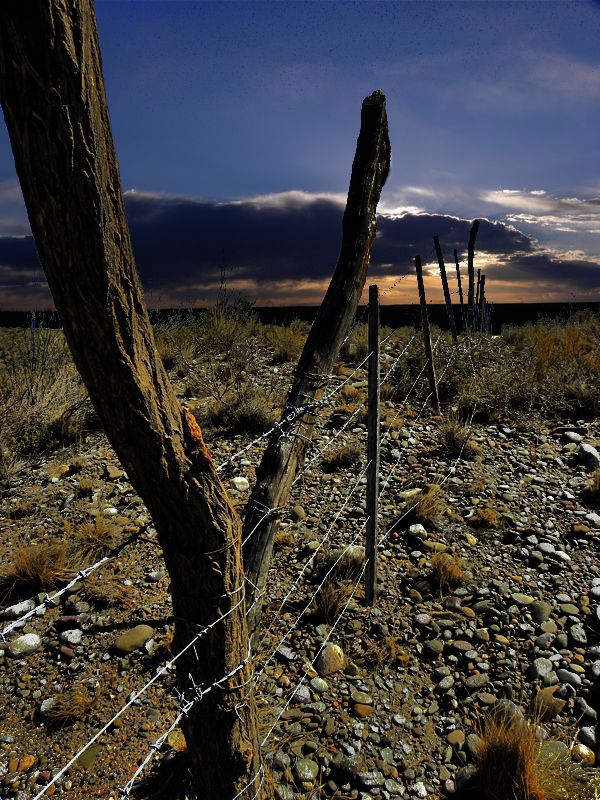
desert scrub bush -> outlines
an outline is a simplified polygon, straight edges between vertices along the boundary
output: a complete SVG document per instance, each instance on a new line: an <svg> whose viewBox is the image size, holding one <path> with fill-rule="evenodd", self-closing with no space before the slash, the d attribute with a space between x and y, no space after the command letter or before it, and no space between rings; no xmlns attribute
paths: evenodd
<svg viewBox="0 0 600 800"><path fill-rule="evenodd" d="M432 576L441 593L445 593L449 589L455 588L463 584L466 578L461 559L453 554L446 552L434 554L431 559Z"/></svg>
<svg viewBox="0 0 600 800"><path fill-rule="evenodd" d="M86 687L82 685L75 685L70 689L53 696L43 703L43 718L49 728L57 728L82 719L87 715L94 702Z"/></svg>
<svg viewBox="0 0 600 800"><path fill-rule="evenodd" d="M479 446L470 437L470 428L458 418L458 416L452 415L442 420L438 428L440 437L440 442L443 450L453 457L457 458L461 456L465 458L473 457L480 450Z"/></svg>
<svg viewBox="0 0 600 800"><path fill-rule="evenodd" d="M476 755L477 771L473 780L473 788L477 796L485 800L591 800L598 797L598 778L592 779L572 763L567 749L562 753L558 753L541 739L535 719L532 723L519 715L505 714L487 717L479 732L480 740Z"/></svg>
<svg viewBox="0 0 600 800"><path fill-rule="evenodd" d="M40 327L33 321L29 328L12 330L0 338L0 396L3 400L0 415L0 437L4 442L4 447L19 455L38 454L78 439L92 418L91 405L66 345L62 331Z"/></svg>
<svg viewBox="0 0 600 800"><path fill-rule="evenodd" d="M208 408L206 414L206 421L211 425L226 430L232 434L244 434L259 435L270 429L275 421L275 413L268 408L268 402L266 397L260 393L246 389L213 403Z"/></svg>
<svg viewBox="0 0 600 800"><path fill-rule="evenodd" d="M361 448L353 444L346 444L338 447L323 456L321 463L323 471L328 472L333 472L351 467L359 461L362 453Z"/></svg>
<svg viewBox="0 0 600 800"><path fill-rule="evenodd" d="M24 545L16 548L9 562L0 572L0 596L4 596L4 601L11 600L18 598L24 599L32 596L39 592L54 588L68 580L74 572L68 567L68 553L66 544L57 541L49 543Z"/></svg>
<svg viewBox="0 0 600 800"><path fill-rule="evenodd" d="M298 319L293 319L288 326L278 325L270 325L265 328L264 335L264 339L273 352L273 358L276 363L280 363L292 361L296 361L302 351L310 328L310 324Z"/></svg>

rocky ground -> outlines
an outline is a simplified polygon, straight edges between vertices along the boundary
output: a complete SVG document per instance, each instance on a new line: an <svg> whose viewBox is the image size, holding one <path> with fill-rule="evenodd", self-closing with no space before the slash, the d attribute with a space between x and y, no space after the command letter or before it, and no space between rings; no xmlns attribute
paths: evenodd
<svg viewBox="0 0 600 800"><path fill-rule="evenodd" d="M591 776L598 749L596 725L600 699L600 515L586 499L585 488L599 461L600 421L565 421L523 417L492 424L473 420L470 446L459 458L446 452L440 416L418 403L401 407L392 399L383 403L378 601L367 608L360 582L360 547L364 533L366 427L359 414L334 441L359 446L359 461L338 471L324 472L318 453L339 429L341 413L334 398L320 415L306 471L297 483L278 537L255 669L266 758L274 796L286 800L333 795L338 798L439 798L464 785L474 771L485 712L502 707L515 715L533 708L543 723L544 748L565 757L582 786ZM24 543L50 543L89 522L102 521L124 545L118 555L7 634L0 646L0 797L32 798L168 659L172 625L167 578L152 523L102 434L97 433L70 447L17 467L3 494L1 560L6 566ZM73 798L115 798L152 745L178 713L172 673L168 672L123 713L46 795ZM235 501L242 508L260 458L261 443L227 466L221 474ZM346 546L353 546L333 609L328 615L319 604L318 586ZM444 551L461 560L464 576L453 588L435 581L431 560ZM215 461L223 462L252 440L251 436L208 435ZM438 508L419 521L407 511L429 484L440 483ZM264 358L265 382L285 390L292 369ZM181 734L172 734L145 774L150 777L182 747ZM42 595L3 606L2 627L44 599ZM149 779L137 790L138 797L176 797L166 778L163 790ZM360 370L348 383L364 394L366 373ZM65 704L81 718L55 724ZM388 342L383 365L391 363L401 345ZM195 398L182 397L193 408Z"/></svg>

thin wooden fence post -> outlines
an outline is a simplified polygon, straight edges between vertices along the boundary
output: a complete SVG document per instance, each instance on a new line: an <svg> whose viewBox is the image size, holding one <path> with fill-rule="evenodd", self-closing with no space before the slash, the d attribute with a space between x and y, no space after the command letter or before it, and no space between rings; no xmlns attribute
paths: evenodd
<svg viewBox="0 0 600 800"><path fill-rule="evenodd" d="M471 331L473 330L474 318L474 248L478 230L480 224L480 220L473 220L468 243L468 324Z"/></svg>
<svg viewBox="0 0 600 800"><path fill-rule="evenodd" d="M374 605L377 593L377 553L379 490L379 473L380 459L379 455L380 431L380 328L379 294L378 285L370 285L369 290L369 316L368 339L369 356L368 367L368 432L367 455L368 460L366 510L367 514L365 549L366 566L364 575L366 604L370 606Z"/></svg>
<svg viewBox="0 0 600 800"><path fill-rule="evenodd" d="M443 255L438 236L434 236L433 239L439 266L447 313L448 320L451 333L454 343L457 344L458 340L454 316L448 284L447 277Z"/></svg>
<svg viewBox="0 0 600 800"><path fill-rule="evenodd" d="M474 322L473 326L475 331L479 331L480 321L479 313L480 307L480 298L481 276L481 269L477 269L477 276L476 293L474 305Z"/></svg>
<svg viewBox="0 0 600 800"><path fill-rule="evenodd" d="M427 306L423 279L421 259L419 255L415 255L415 264L418 286L423 334L428 376L435 409L439 411L440 405L436 379L431 340Z"/></svg>
<svg viewBox="0 0 600 800"><path fill-rule="evenodd" d="M479 327L480 331L485 332L485 307L486 303L485 294L485 274L482 274L480 279L479 302Z"/></svg>
<svg viewBox="0 0 600 800"><path fill-rule="evenodd" d="M467 329L466 322L461 277L460 271L460 267L457 249L454 249L454 256L456 268L456 272L458 287L460 307L461 321L462 329L463 333Z"/></svg>

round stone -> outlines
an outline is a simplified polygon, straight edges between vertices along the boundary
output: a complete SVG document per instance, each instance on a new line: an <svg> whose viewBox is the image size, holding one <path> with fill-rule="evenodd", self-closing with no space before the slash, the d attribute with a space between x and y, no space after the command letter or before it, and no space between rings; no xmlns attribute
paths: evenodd
<svg viewBox="0 0 600 800"><path fill-rule="evenodd" d="M318 656L315 666L320 675L327 677L339 672L345 668L346 660L343 650L339 645L333 644L327 644Z"/></svg>
<svg viewBox="0 0 600 800"><path fill-rule="evenodd" d="M29 633L21 636L11 642L8 647L8 651L10 655L16 658L20 658L28 655L36 651L41 646L42 640L40 636L34 633Z"/></svg>
<svg viewBox="0 0 600 800"><path fill-rule="evenodd" d="M465 733L461 730L457 729L450 732L447 737L447 741L449 745L460 747L464 744L465 740Z"/></svg>

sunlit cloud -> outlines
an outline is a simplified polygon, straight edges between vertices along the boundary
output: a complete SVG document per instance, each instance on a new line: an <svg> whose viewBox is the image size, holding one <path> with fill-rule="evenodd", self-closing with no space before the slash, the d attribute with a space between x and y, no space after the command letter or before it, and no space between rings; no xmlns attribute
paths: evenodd
<svg viewBox="0 0 600 800"><path fill-rule="evenodd" d="M504 218L507 222L536 226L561 232L595 234L600 233L600 198L557 197L542 190L503 190L484 191L480 195L481 200L507 211Z"/></svg>

